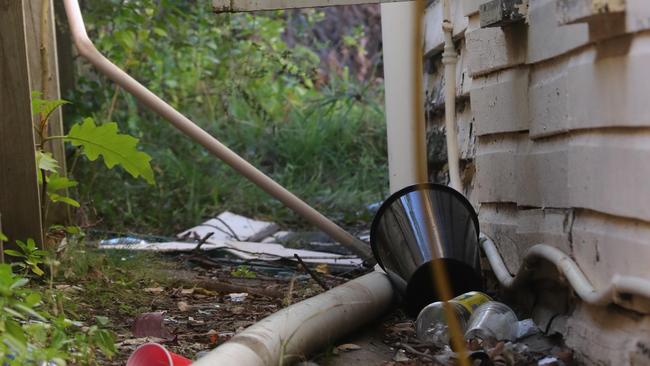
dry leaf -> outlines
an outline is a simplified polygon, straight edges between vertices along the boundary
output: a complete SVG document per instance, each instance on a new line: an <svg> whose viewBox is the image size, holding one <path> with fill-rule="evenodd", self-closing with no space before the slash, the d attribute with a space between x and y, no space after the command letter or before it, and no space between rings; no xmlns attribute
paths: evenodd
<svg viewBox="0 0 650 366"><path fill-rule="evenodd" d="M137 316L133 324L132 329L133 335L137 337L152 337L163 338L169 340L174 338L175 336L168 331L164 326L164 313L160 312L155 312L151 313L144 313Z"/></svg>
<svg viewBox="0 0 650 366"><path fill-rule="evenodd" d="M324 264L320 264L315 267L315 271L319 273L325 274L329 274L329 270L328 265L323 263Z"/></svg>

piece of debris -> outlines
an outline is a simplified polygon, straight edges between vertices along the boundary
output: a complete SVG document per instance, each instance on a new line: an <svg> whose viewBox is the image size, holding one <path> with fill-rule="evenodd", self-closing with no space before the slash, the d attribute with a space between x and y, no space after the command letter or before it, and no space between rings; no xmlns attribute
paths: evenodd
<svg viewBox="0 0 650 366"><path fill-rule="evenodd" d="M362 349L361 348L361 347L355 344L349 343L345 343L347 344L342 344L336 347L339 351L346 352L354 351Z"/></svg>
<svg viewBox="0 0 650 366"><path fill-rule="evenodd" d="M193 307L186 302L184 301L179 301L177 304L178 308L181 312L185 312L189 311L193 309Z"/></svg>
<svg viewBox="0 0 650 366"><path fill-rule="evenodd" d="M144 313L137 316L132 327L132 334L137 337L155 337L167 340L172 340L176 337L166 329L164 323L164 312L152 312L150 313Z"/></svg>
<svg viewBox="0 0 650 366"><path fill-rule="evenodd" d="M399 349L395 354L393 357L393 361L398 362L406 362L410 361L410 359L406 354L406 353L403 349Z"/></svg>
<svg viewBox="0 0 650 366"><path fill-rule="evenodd" d="M546 357L538 361L538 366L559 366L560 364L560 360L555 357L549 356Z"/></svg>
<svg viewBox="0 0 650 366"><path fill-rule="evenodd" d="M248 293L232 293L227 295L227 297L233 302L244 302L248 295Z"/></svg>
<svg viewBox="0 0 650 366"><path fill-rule="evenodd" d="M258 241L276 232L279 228L275 223L255 220L226 211L214 218L178 234L178 238L187 239L202 238L210 233L214 233L210 239L215 240Z"/></svg>
<svg viewBox="0 0 650 366"><path fill-rule="evenodd" d="M99 242L100 246L103 245L109 246L112 245L129 245L140 244L144 244L148 243L144 240L139 238L131 237L115 237L117 238L106 239Z"/></svg>
<svg viewBox="0 0 650 366"><path fill-rule="evenodd" d="M516 339L518 340L535 335L541 333L541 331L533 321L534 320L530 319L525 319L517 322L516 334Z"/></svg>
<svg viewBox="0 0 650 366"><path fill-rule="evenodd" d="M144 288L143 291L148 293L152 293L156 294L161 293L165 290L161 287L154 287L152 288Z"/></svg>

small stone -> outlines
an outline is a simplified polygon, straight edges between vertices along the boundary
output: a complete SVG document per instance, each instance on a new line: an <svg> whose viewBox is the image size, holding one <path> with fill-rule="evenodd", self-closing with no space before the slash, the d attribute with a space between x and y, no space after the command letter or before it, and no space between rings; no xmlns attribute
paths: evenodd
<svg viewBox="0 0 650 366"><path fill-rule="evenodd" d="M394 354L393 361L398 362L405 362L410 361L410 358L407 356L405 351L401 349Z"/></svg>

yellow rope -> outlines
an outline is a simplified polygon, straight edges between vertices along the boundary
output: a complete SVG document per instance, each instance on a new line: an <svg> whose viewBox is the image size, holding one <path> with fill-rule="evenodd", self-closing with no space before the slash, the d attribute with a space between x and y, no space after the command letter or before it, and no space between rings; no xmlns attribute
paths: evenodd
<svg viewBox="0 0 650 366"><path fill-rule="evenodd" d="M470 366L462 330L453 308L449 302L453 296L448 275L444 262L439 260L433 262L433 276L434 284L441 299L448 324L449 333L452 347L458 354L458 364L461 366ZM413 48L415 64L412 71L414 89L413 108L416 120L413 125L416 131L426 131L423 100L419 97L422 93L423 63L423 55L422 48L423 44L422 27L425 4L424 0L416 0L414 10L415 11L413 36L412 38L415 45ZM413 145L416 150L416 155L419 160L417 164L417 176L418 182L424 182L428 181L427 167L426 138L416 138L416 143Z"/></svg>

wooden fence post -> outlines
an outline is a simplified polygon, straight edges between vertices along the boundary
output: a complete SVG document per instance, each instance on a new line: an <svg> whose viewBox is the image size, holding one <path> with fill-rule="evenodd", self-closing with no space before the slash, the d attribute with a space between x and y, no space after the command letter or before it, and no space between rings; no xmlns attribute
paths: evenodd
<svg viewBox="0 0 650 366"><path fill-rule="evenodd" d="M53 0L31 0L23 2L27 47L27 56L29 64L30 84L32 91L40 91L43 99L61 99L58 71L58 64L54 9ZM44 146L45 150L51 152L54 158L58 161L61 168L58 173L64 177L66 173L65 148L62 140L53 140ZM49 207L45 224L65 224L68 220L69 214L68 205L58 204ZM62 110L58 109L51 115L48 126L48 135L63 135ZM35 115L33 119L36 124L39 120L39 116Z"/></svg>
<svg viewBox="0 0 650 366"><path fill-rule="evenodd" d="M0 212L2 216L4 233L12 240L32 238L39 243L43 243L39 190L37 179L31 107L29 70L27 56L23 2L29 2L33 0L0 0Z"/></svg>

